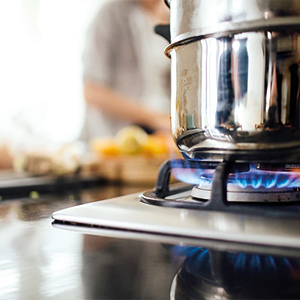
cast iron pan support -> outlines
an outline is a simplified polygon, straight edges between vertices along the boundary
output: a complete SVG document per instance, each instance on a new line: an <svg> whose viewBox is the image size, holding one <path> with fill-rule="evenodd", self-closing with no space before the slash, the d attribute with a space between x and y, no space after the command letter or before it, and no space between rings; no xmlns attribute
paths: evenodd
<svg viewBox="0 0 300 300"><path fill-rule="evenodd" d="M213 182L212 187L211 196L210 200L203 204L205 210L208 210L224 212L228 212L244 214L279 217L284 217L282 216L291 217L293 214L299 218L299 209L295 208L293 203L242 203L228 202L227 197L227 182L229 173L231 173L234 168L235 163L230 161L224 161L219 164L215 171L213 178Z"/></svg>
<svg viewBox="0 0 300 300"><path fill-rule="evenodd" d="M156 186L154 190L155 196L162 198L168 196L178 193L182 192L191 188L190 185L183 188L170 190L169 185L170 180L171 170L177 167L182 169L187 168L196 168L211 169L215 169L213 179L213 183L211 196L210 200L202 205L207 207L205 209L218 210L223 210L224 206L228 205L227 198L227 181L229 173L233 170L233 163L225 161L221 163L212 163L190 162L179 160L172 160L164 163L160 169ZM235 168L240 171L248 169L248 165L245 164Z"/></svg>
<svg viewBox="0 0 300 300"><path fill-rule="evenodd" d="M206 206L211 206L209 207L213 210L221 210L221 211L228 205L227 196L227 184L228 176L232 168L232 164L233 163L224 161L225 162L220 163L216 169L213 176L213 181L210 201L207 202Z"/></svg>
<svg viewBox="0 0 300 300"><path fill-rule="evenodd" d="M204 169L216 169L219 163L209 162L202 162L190 161L178 159L173 159L175 160L170 160L165 162L160 168L156 185L154 189L155 196L162 198L191 189L192 185L190 185L183 187L170 189L169 185L170 181L170 177L172 169L177 169L175 168L184 169L195 169L199 168Z"/></svg>

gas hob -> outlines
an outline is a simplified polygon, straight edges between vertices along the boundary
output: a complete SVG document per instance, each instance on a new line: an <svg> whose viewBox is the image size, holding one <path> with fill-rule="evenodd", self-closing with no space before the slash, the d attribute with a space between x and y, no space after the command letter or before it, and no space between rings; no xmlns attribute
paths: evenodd
<svg viewBox="0 0 300 300"><path fill-rule="evenodd" d="M94 234L116 236L125 236L144 239L158 240L162 242L170 240L179 242L190 241L194 243L198 240L203 240L234 244L296 249L300 249L300 203L291 201L271 203L239 203L227 200L227 178L233 170L230 164L222 163L215 167L213 182L210 193L210 200L204 199L200 200L192 196L196 186L185 184L168 185L168 180L171 168L169 161L161 169L156 189L150 191L92 203L66 209L53 214L55 226L88 232ZM297 200L298 190L294 189L293 199ZM291 193L291 190L282 189L282 193ZM245 169L243 165L238 167L240 171Z"/></svg>

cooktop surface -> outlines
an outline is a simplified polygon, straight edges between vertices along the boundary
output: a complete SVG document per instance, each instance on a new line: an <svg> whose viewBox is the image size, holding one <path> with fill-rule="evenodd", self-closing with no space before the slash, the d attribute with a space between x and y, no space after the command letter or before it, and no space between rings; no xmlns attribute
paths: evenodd
<svg viewBox="0 0 300 300"><path fill-rule="evenodd" d="M0 299L6 299L77 300L132 299L136 300L201 299L299 299L300 273L300 250L291 248L270 246L261 246L207 239L191 238L132 231L85 226L63 225L59 222L52 225L51 214L55 211L81 204L92 203L95 199L99 200L137 192L151 187L127 187L102 185L96 188L49 195L40 194L39 199L21 198L12 198L0 202L0 287ZM72 230L62 230L57 227Z"/></svg>
<svg viewBox="0 0 300 300"><path fill-rule="evenodd" d="M174 300L201 299L300 299L300 265L299 220L288 218L268 218L261 216L226 213L154 206L145 204L140 201L141 194L139 193L87 204L59 211L53 214L55 220L53 226L61 231L84 234L87 245L95 247L94 241L99 241L97 253L86 266L98 283L89 291L92 299L108 299L99 297L99 295L114 296L110 299L169 299ZM189 195L188 191L175 196L170 196L172 201L185 199ZM108 270L109 281L103 285L104 270ZM138 272L138 277L132 277L129 272ZM112 283L117 284L118 288L112 288ZM121 283L115 282L118 277ZM103 250L107 254L103 258ZM105 242L108 238L109 244Z"/></svg>
<svg viewBox="0 0 300 300"><path fill-rule="evenodd" d="M234 213L211 211L203 211L195 209L164 207L142 203L141 201L142 194L133 194L112 199L78 206L66 209L56 212L51 216L55 219L54 224L58 226L68 226L68 229L86 231L98 234L110 232L109 234L115 234L122 233L122 236L132 236L154 240L163 242L171 239L174 242L193 241L194 244L198 240L207 240L242 245L296 249L300 249L300 218L294 217L298 215L293 213L293 217L273 215L268 216L253 214ZM187 198L190 192L189 190L169 197L171 201L180 201ZM295 205L294 210L299 209L299 205Z"/></svg>

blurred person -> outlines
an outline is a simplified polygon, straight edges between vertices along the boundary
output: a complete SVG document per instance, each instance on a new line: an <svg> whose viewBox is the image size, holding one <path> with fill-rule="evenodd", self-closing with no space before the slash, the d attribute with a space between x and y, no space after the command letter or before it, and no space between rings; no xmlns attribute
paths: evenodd
<svg viewBox="0 0 300 300"><path fill-rule="evenodd" d="M88 32L83 58L84 94L87 106L85 123L81 136L81 140L87 141L94 137L113 136L123 127L130 124L135 124L154 131L170 131L169 107L170 79L170 62L162 53L168 42L154 33L154 25L168 22L168 10L163 0L122 0L117 1L113 0L106 4L100 11L93 22Z"/></svg>

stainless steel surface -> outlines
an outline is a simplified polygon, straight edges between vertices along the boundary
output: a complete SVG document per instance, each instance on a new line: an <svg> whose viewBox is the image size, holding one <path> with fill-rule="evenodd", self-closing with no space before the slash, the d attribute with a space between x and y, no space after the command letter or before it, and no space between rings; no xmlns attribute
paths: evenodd
<svg viewBox="0 0 300 300"><path fill-rule="evenodd" d="M200 247L213 249L219 251L236 251L249 253L254 252L260 254L282 255L289 256L300 257L300 252L298 248L275 247L268 247L261 245L246 244L235 242L229 242L217 240L206 239L202 239L190 237L166 235L144 232L137 232L120 229L105 228L89 226L89 223L85 226L80 226L58 223L53 222L53 227L55 228L83 234L97 236L106 238L123 239L127 239L137 241L153 242L160 243L164 245L179 245L183 247L186 246Z"/></svg>
<svg viewBox="0 0 300 300"><path fill-rule="evenodd" d="M180 149L191 158L197 157L201 159L210 159L221 160L228 155L234 155L243 160L282 162L297 162L300 158L300 107L299 103L300 87L299 83L300 39L298 30L286 30L282 29L275 32L265 31L240 33L221 38L213 37L202 39L173 48L170 53L172 60L172 102L171 106L172 126L172 133ZM208 3L216 1L192 1L192 3Z"/></svg>
<svg viewBox="0 0 300 300"><path fill-rule="evenodd" d="M292 249L300 249L300 230L299 232L300 221L292 218L271 218L238 214L222 213L183 209L165 208L143 204L138 200L139 194L134 194L104 201L66 209L55 213L51 216L56 220L73 224L104 227L106 229L119 230L123 230L142 233L150 233L164 235L170 235L178 237L194 238L248 244L291 248Z"/></svg>
<svg viewBox="0 0 300 300"><path fill-rule="evenodd" d="M300 23L299 14L300 16L300 4L299 0L207 0L169 0L171 25L171 38L172 42L177 42L191 37L208 35L232 32L243 32L256 29L280 25L285 26L295 25Z"/></svg>

